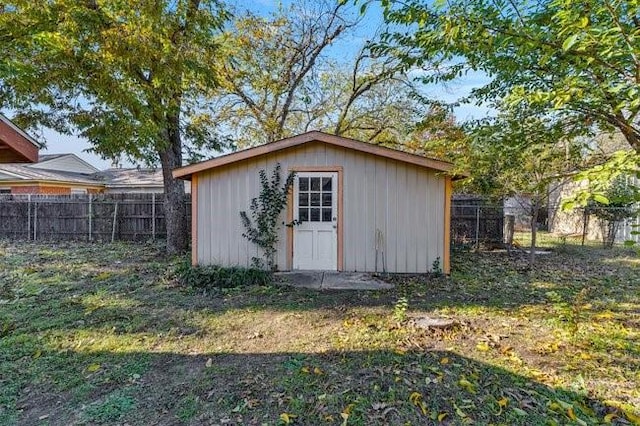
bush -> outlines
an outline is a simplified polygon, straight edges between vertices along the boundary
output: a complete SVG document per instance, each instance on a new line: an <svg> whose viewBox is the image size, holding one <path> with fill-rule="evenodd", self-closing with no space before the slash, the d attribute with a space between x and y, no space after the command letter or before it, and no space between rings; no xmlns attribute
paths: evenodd
<svg viewBox="0 0 640 426"><path fill-rule="evenodd" d="M183 285L200 289L231 288L259 285L269 285L272 281L272 275L269 271L253 268L231 267L223 267L214 265L200 266L192 266L187 262L183 262L177 269L176 274L179 280Z"/></svg>

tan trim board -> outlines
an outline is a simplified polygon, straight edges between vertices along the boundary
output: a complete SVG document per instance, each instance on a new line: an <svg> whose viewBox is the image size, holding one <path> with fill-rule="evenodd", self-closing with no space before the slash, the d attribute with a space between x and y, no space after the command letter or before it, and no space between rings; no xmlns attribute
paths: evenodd
<svg viewBox="0 0 640 426"><path fill-rule="evenodd" d="M286 233L286 267L289 271L293 269L293 227L291 226L287 226ZM286 223L289 225L293 222L293 185L288 194L287 198L287 202ZM288 171L291 173L292 169Z"/></svg>
<svg viewBox="0 0 640 426"><path fill-rule="evenodd" d="M337 253L338 257L337 266L338 271L344 271L344 226L343 227L344 221L343 188L343 167L337 167L336 170L338 174L338 233L337 237L338 241Z"/></svg>
<svg viewBox="0 0 640 426"><path fill-rule="evenodd" d="M312 131L303 134L284 139L268 144L225 155L199 163L175 169L172 174L176 178L189 178L196 173L281 150L311 142L318 142L325 143L403 162L435 170L448 172L454 167L451 163L404 152L352 139L316 131Z"/></svg>
<svg viewBox="0 0 640 426"><path fill-rule="evenodd" d="M191 255L191 262L193 266L196 266L198 262L198 176L194 175L192 179L191 190L191 198L192 196L191 209L192 220L191 227L192 240Z"/></svg>
<svg viewBox="0 0 640 426"><path fill-rule="evenodd" d="M444 236L443 259L443 272L448 275L450 274L450 237L451 229L450 231L451 215L451 206L452 184L450 176L445 176L444 215Z"/></svg>
<svg viewBox="0 0 640 426"><path fill-rule="evenodd" d="M295 172L335 172L338 176L338 195L337 206L338 210L337 237L337 271L344 271L344 226L343 191L343 166L295 166L288 169L288 173ZM287 254L286 265L289 271L293 269L293 227L289 226L286 233L286 244ZM287 199L287 223L293 222L293 188L292 188Z"/></svg>

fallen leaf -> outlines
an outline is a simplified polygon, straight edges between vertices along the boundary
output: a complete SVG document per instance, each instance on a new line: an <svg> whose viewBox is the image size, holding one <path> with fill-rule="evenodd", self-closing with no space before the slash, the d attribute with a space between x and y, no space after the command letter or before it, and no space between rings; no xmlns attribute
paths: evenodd
<svg viewBox="0 0 640 426"><path fill-rule="evenodd" d="M447 357L445 357L440 360L440 364L448 364L449 362L449 358Z"/></svg>
<svg viewBox="0 0 640 426"><path fill-rule="evenodd" d="M448 415L448 413L446 412L442 412L438 414L437 418L439 422L442 422Z"/></svg>
<svg viewBox="0 0 640 426"><path fill-rule="evenodd" d="M281 413L279 417L281 421L285 423L286 424L291 424L293 421L297 416L293 414L291 414L284 412L285 413Z"/></svg>
<svg viewBox="0 0 640 426"><path fill-rule="evenodd" d="M208 359L205 364L205 367L209 368L212 367L213 362L212 359L213 358L208 358Z"/></svg>
<svg viewBox="0 0 640 426"><path fill-rule="evenodd" d="M479 342L476 346L477 349L481 351L488 351L490 348L487 342Z"/></svg>
<svg viewBox="0 0 640 426"><path fill-rule="evenodd" d="M418 401L420 401L422 397L422 394L418 392L412 392L410 395L409 400L412 404L417 405Z"/></svg>
<svg viewBox="0 0 640 426"><path fill-rule="evenodd" d="M98 371L101 367L101 365L99 364L90 364L90 365L86 367L86 371L89 372L94 372Z"/></svg>
<svg viewBox="0 0 640 426"><path fill-rule="evenodd" d="M503 408L507 406L509 401L508 398L504 397L497 401L497 402L500 408Z"/></svg>
<svg viewBox="0 0 640 426"><path fill-rule="evenodd" d="M320 375L324 374L322 370L318 367L315 367L313 371L314 371L314 374L319 375Z"/></svg>
<svg viewBox="0 0 640 426"><path fill-rule="evenodd" d="M458 383L459 385L460 386L466 390L471 393L475 393L475 390L473 384L467 380L463 378L461 379L460 379Z"/></svg>

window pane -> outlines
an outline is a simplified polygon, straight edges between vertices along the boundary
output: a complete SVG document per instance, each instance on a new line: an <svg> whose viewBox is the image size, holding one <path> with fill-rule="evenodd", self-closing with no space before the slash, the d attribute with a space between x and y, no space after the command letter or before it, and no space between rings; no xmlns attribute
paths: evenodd
<svg viewBox="0 0 640 426"><path fill-rule="evenodd" d="M310 183L312 192L313 191L320 191L320 184L321 178L317 177L313 177L315 178L310 178Z"/></svg>
<svg viewBox="0 0 640 426"><path fill-rule="evenodd" d="M310 205L313 206L320 206L320 193L311 193L310 196Z"/></svg>
<svg viewBox="0 0 640 426"><path fill-rule="evenodd" d="M319 222L320 220L320 208L311 208L310 211L310 221L315 222Z"/></svg>
<svg viewBox="0 0 640 426"><path fill-rule="evenodd" d="M322 221L325 222L331 222L332 220L332 209L330 208L323 208L322 211Z"/></svg>
<svg viewBox="0 0 640 426"><path fill-rule="evenodd" d="M301 177L300 179L299 177L299 190L302 191L308 191L309 189L309 178L305 177Z"/></svg>
<svg viewBox="0 0 640 426"><path fill-rule="evenodd" d="M300 208L298 214L298 220L302 222L308 221L309 219L309 213L307 208Z"/></svg>
<svg viewBox="0 0 640 426"><path fill-rule="evenodd" d="M325 191L331 191L332 187L332 179L330 178L324 177L326 178L322 178L322 190Z"/></svg>
<svg viewBox="0 0 640 426"><path fill-rule="evenodd" d="M307 193L299 193L299 206L308 206L309 204L309 194Z"/></svg>
<svg viewBox="0 0 640 426"><path fill-rule="evenodd" d="M332 206L332 193L323 193L322 196L322 206Z"/></svg>

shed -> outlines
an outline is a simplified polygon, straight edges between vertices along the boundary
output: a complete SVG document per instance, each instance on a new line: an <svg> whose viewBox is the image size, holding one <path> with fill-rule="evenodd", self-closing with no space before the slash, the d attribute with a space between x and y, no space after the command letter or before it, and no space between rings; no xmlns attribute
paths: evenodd
<svg viewBox="0 0 640 426"><path fill-rule="evenodd" d="M239 212L249 210L250 201L260 193L259 170L270 173L279 162L283 173L295 172L294 184L281 223L299 223L295 226L281 227L276 259L278 270L330 270L368 272L419 273L429 272L437 264L447 274L450 269L450 213L451 179L447 174L453 167L450 163L316 131L312 131L269 144L232 153L174 170L174 177L192 180L192 264L205 264L250 266L252 257L259 255L257 249L244 236Z"/></svg>

